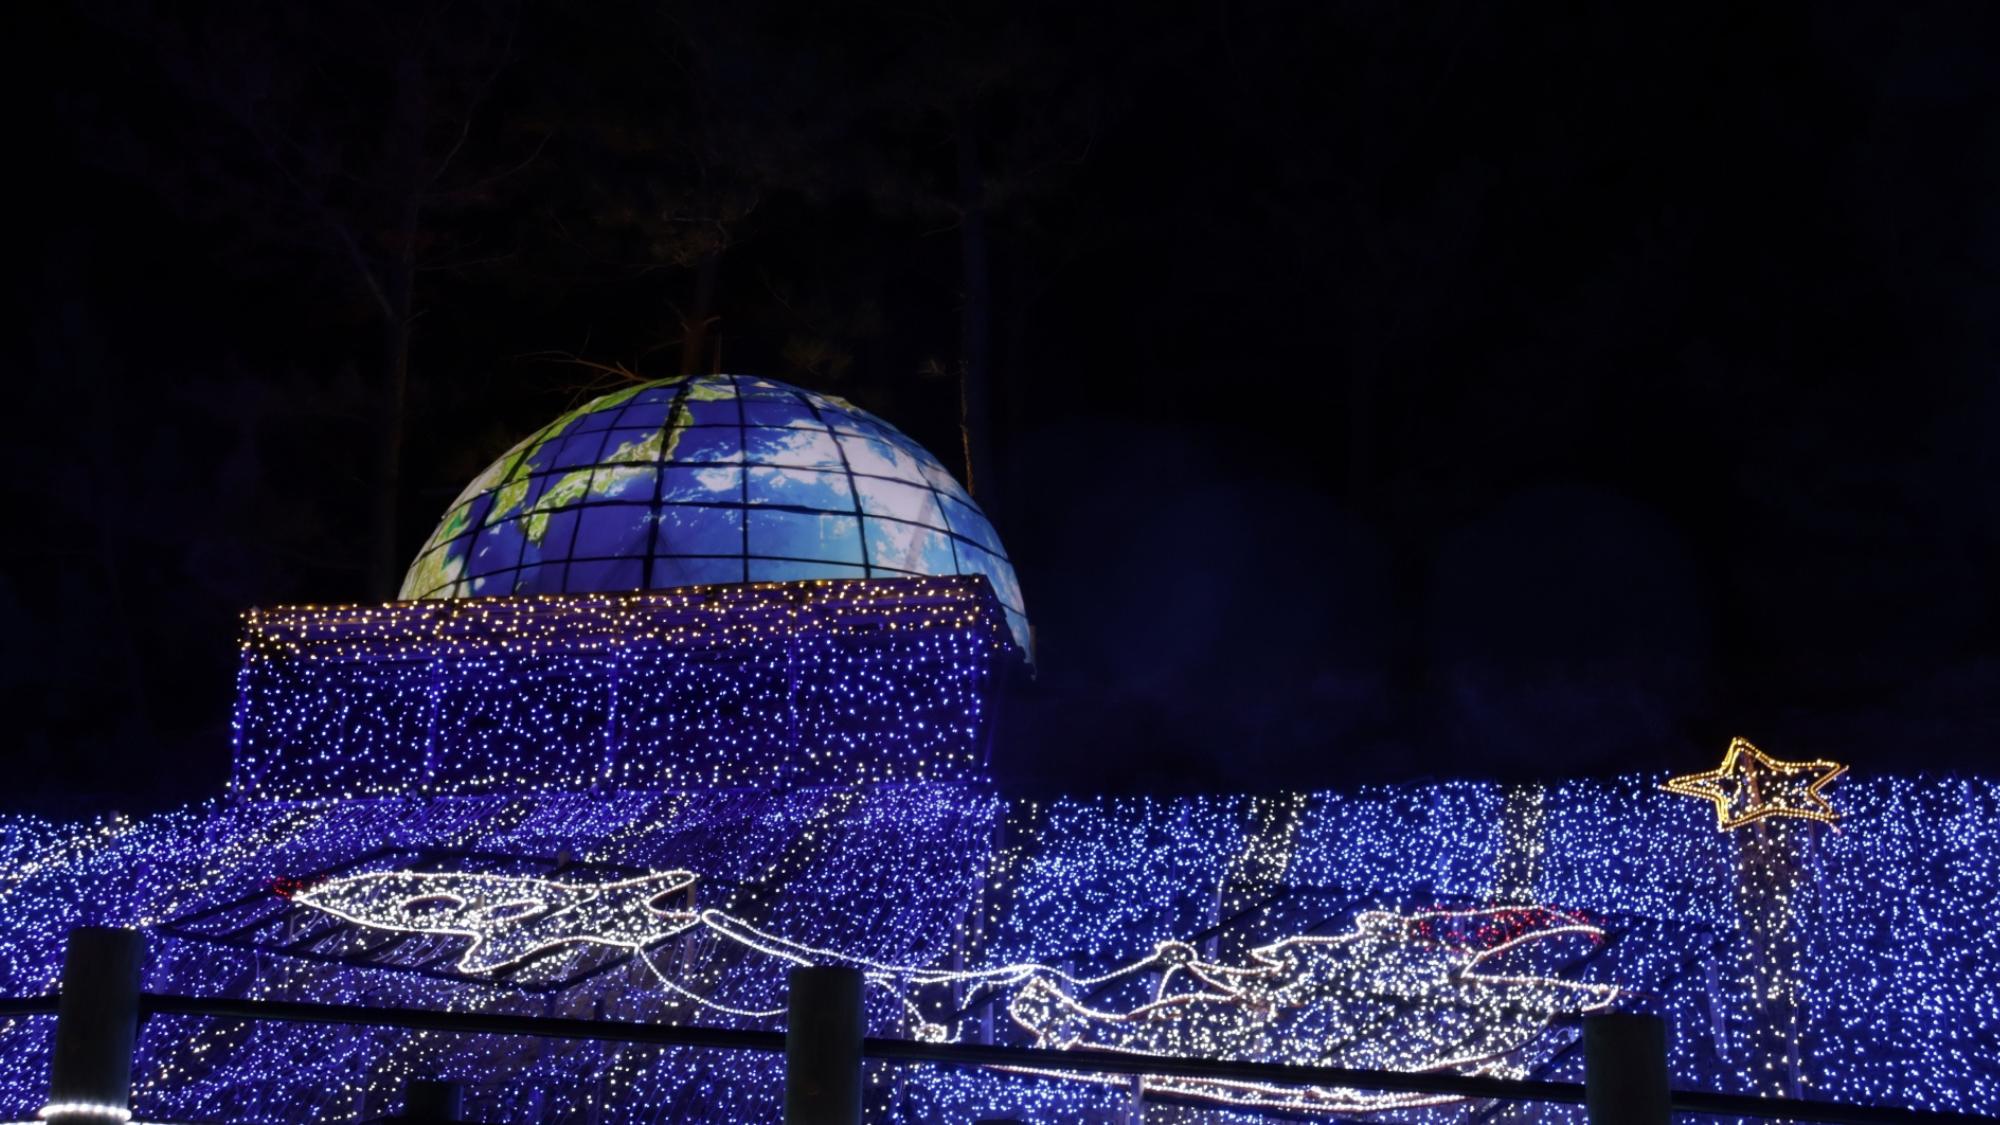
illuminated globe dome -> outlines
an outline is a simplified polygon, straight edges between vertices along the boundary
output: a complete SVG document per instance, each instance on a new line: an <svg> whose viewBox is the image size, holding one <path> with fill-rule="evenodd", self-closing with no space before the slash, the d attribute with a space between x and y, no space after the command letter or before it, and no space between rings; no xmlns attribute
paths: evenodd
<svg viewBox="0 0 2000 1125"><path fill-rule="evenodd" d="M886 422L840 399L757 377L720 375L672 378L625 387L566 413L510 450L478 476L455 501L405 576L402 599L627 591L702 584L905 575L984 575L989 579L1024 652L1030 644L1019 583L996 532L966 492L933 456Z"/></svg>

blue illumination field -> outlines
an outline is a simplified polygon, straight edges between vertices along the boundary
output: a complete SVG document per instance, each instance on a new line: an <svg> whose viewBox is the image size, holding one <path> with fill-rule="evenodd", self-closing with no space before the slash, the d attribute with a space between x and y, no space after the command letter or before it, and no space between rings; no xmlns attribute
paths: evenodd
<svg viewBox="0 0 2000 1125"><path fill-rule="evenodd" d="M976 787L906 784L845 789L382 798L290 804L209 804L142 819L65 824L14 816L0 823L0 990L22 996L52 989L65 930L86 921L149 927L153 991L778 1027L776 1019L728 1017L674 995L640 965L613 960L597 975L548 989L418 975L385 962L340 964L278 952L287 933L258 931L242 946L209 941L199 917L212 906L278 919L287 905L267 889L280 876L403 865L420 848L562 860L577 881L610 878L613 870L686 868L700 876L701 903L801 945L897 965L972 968L1026 960L1094 972L1142 957L1161 939L1210 940L1217 961L1284 933L1345 930L1360 912L1530 901L1584 913L1613 938L1574 975L1631 989L1618 1002L1670 1018L1677 1083L1727 1091L1777 1092L1788 1066L1770 1069L1752 998L1774 988L1797 1003L1798 1083L1808 1097L2000 1113L2000 785L1985 780L1876 778L1841 781L1842 831L1794 822L1761 838L1721 835L1704 805L1658 791L1656 777L1517 788L1461 783L1294 797L1008 803ZM773 1121L778 1077L772 1060L587 1045L160 1018L145 1028L134 1103L142 1120L352 1120L390 1110L403 1078L437 1073L472 1084L467 1106L482 1121L585 1121L596 1102L605 1121ZM1000 1111L1036 1121L1111 1120L1124 1094L1076 1082L996 1073L872 1067L871 1121L961 1121ZM782 1003L782 961L704 938L656 950L653 961L712 1003L748 1010ZM48 1020L36 1017L0 1032L0 1116L30 1116L44 1092ZM1777 856L1790 936L1774 945L1744 865ZM1164 1101L1146 1107L1147 1122L1250 1121L1249 1114ZM909 1034L908 1012L876 988L869 1009L875 1034ZM1386 1119L1465 1120L1466 1106L1385 1114ZM1572 1120L1560 1111L1536 1108L1492 1120ZM422 937L446 954L463 939ZM1548 1073L1574 1077L1573 1054Z"/></svg>
<svg viewBox="0 0 2000 1125"><path fill-rule="evenodd" d="M990 693L1020 656L991 586L983 577L906 577L697 587L614 596L491 597L367 606L284 607L247 613L236 710L232 795L263 800L448 792L824 785L874 781L972 781L985 779Z"/></svg>

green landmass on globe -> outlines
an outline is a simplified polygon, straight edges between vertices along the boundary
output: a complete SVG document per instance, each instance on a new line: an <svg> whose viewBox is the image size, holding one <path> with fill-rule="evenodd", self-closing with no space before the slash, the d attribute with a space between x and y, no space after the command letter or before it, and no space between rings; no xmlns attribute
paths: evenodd
<svg viewBox="0 0 2000 1125"><path fill-rule="evenodd" d="M625 386L566 412L494 460L454 501L406 575L401 594L405 599L629 590L713 583L902 575L979 574L989 579L1024 650L1028 647L1027 622L1015 574L992 527L967 493L934 457L889 424L843 399L756 377L680 376Z"/></svg>

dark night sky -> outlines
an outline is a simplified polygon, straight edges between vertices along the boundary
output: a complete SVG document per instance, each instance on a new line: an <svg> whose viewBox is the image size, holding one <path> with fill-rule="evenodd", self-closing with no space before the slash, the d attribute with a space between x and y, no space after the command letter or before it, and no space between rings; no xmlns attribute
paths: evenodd
<svg viewBox="0 0 2000 1125"><path fill-rule="evenodd" d="M1437 6L1415 4L913 5L381 4L207 7L95 0L40 10L16 38L40 62L18 92L11 412L1 611L13 807L148 807L216 792L226 772L236 613L255 604L369 598L384 419L385 319L369 287L411 260L409 369L392 550L406 560L460 485L528 428L589 393L595 373L564 356L666 376L681 368L686 322L717 318L695 359L851 396L954 461L958 371L984 324L991 467L978 489L1017 559L1043 661L1004 715L1006 780L1036 790L1280 788L1441 775L1551 776L1710 765L1734 733L1781 755L1839 757L1864 770L1992 770L2000 740L2000 378L2000 30L1988 4Z"/></svg>

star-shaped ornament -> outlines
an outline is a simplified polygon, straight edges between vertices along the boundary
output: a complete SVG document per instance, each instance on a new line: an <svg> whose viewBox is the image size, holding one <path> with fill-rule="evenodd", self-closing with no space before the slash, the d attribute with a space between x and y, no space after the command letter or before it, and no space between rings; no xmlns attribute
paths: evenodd
<svg viewBox="0 0 2000 1125"><path fill-rule="evenodd" d="M1721 765L1716 770L1670 778L1663 786L1667 791L1712 800L1717 813L1718 830L1731 830L1767 817L1778 816L1794 817L1832 823L1840 817L1820 791L1847 770L1845 765L1829 761L1790 762L1771 758L1743 738L1734 738Z"/></svg>

